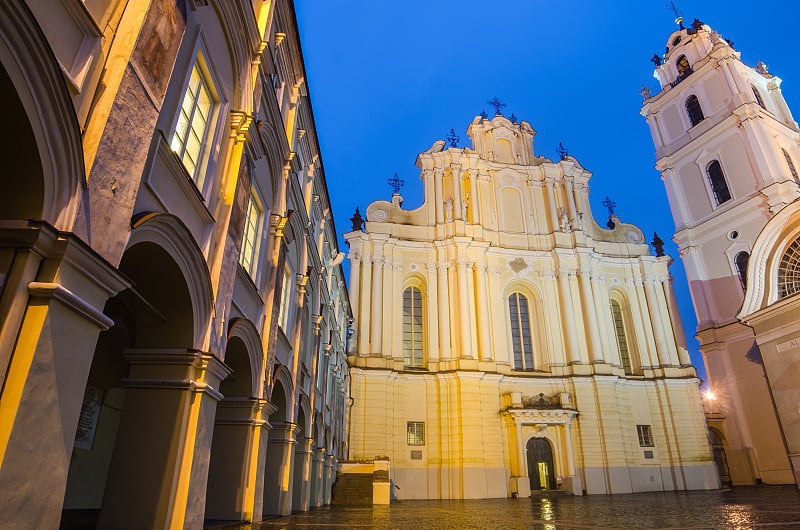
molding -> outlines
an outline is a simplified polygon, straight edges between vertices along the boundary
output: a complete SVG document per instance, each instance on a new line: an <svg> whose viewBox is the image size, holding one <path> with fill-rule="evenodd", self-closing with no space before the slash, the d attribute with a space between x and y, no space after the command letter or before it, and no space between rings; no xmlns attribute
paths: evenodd
<svg viewBox="0 0 800 530"><path fill-rule="evenodd" d="M29 282L28 287L29 294L33 298L52 298L60 302L67 307L102 330L106 330L113 326L114 321L108 317L101 311L72 292L60 285L55 283L37 282Z"/></svg>

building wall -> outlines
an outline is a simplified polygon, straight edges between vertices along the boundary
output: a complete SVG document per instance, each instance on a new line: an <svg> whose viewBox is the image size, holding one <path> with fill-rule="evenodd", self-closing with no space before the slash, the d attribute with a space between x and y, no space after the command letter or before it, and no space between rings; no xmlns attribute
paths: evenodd
<svg viewBox="0 0 800 530"><path fill-rule="evenodd" d="M351 263L350 295L357 321L348 359L353 373L350 459L391 458L397 498L486 498L529 493L526 445L532 436L546 437L553 448L558 487L572 492L607 493L716 487L697 384L672 300L669 258L650 256L641 230L613 216L614 229L600 228L588 207L588 173L573 156L555 163L532 153L533 131L527 122L514 123L499 114L492 119L477 117L468 128L473 147L447 149L440 140L418 157L426 197L421 208L403 211L401 196L371 203L366 212L366 230L346 233ZM530 321L531 355L520 366L515 359L509 298L515 292L526 298ZM405 290L415 288L421 296L422 363L409 358ZM624 368L613 323L611 300L619 305L625 339L630 351L630 368ZM656 444L653 459L644 459L637 437L637 425L651 425ZM407 422L425 422L425 446L407 445ZM540 410L531 400L540 394L554 403Z"/></svg>

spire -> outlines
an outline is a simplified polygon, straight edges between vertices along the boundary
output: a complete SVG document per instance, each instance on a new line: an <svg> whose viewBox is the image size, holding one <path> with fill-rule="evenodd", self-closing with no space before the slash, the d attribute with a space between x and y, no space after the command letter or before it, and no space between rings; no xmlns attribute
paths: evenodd
<svg viewBox="0 0 800 530"><path fill-rule="evenodd" d="M671 0L667 5L673 12L675 16L675 23L679 25L680 29L685 29L683 25L683 19L682 12L678 10L673 0Z"/></svg>

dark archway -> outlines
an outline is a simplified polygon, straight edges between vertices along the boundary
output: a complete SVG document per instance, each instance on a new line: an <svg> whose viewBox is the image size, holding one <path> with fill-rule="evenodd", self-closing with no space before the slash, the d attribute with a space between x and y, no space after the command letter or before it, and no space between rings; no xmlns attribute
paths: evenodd
<svg viewBox="0 0 800 530"><path fill-rule="evenodd" d="M526 448L528 472L531 490L556 490L556 483L552 446L546 438L538 437L533 437L527 443Z"/></svg>
<svg viewBox="0 0 800 530"><path fill-rule="evenodd" d="M292 432L287 407L288 396L280 377L276 377L269 402L276 408L269 416L269 422L272 427L269 434L266 457L265 459L263 515L281 515L284 511L284 500L289 492L289 468L289 451L293 450Z"/></svg>
<svg viewBox="0 0 800 530"><path fill-rule="evenodd" d="M308 480L308 475L309 447L307 443L307 439L310 434L307 429L307 422L305 412L302 406L298 406L297 421L297 426L295 452L293 467L292 512L303 511L304 507L304 498L305 485Z"/></svg>
<svg viewBox="0 0 800 530"><path fill-rule="evenodd" d="M720 479L721 484L724 486L732 486L732 481L728 465L724 444L724 439L721 433L715 428L709 427L709 440L714 460Z"/></svg>

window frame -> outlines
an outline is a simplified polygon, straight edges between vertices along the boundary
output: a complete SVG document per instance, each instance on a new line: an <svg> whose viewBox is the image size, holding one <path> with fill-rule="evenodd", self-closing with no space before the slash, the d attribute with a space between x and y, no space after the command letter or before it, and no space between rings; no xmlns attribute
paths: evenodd
<svg viewBox="0 0 800 530"><path fill-rule="evenodd" d="M401 299L401 332L402 350L404 367L409 368L426 368L426 331L425 320L426 314L424 303L423 286L416 282L405 285L402 292ZM414 292L419 293L419 315L418 322L415 322L416 314L415 315L414 296ZM411 314L406 314L406 293L410 293L411 299ZM407 346L406 340L407 326L411 335L410 350ZM416 358L417 351L419 351L419 359ZM414 339L419 337L418 342ZM419 349L415 348L418 343Z"/></svg>
<svg viewBox="0 0 800 530"><path fill-rule="evenodd" d="M248 273L253 281L257 283L259 268L259 260L261 252L261 246L265 214L265 209L259 193L254 185L251 185L244 218L244 227L239 258L239 262ZM252 234L250 230L251 226L250 219L251 210L257 211L257 218L256 222L252 227ZM248 242L252 247L250 252L249 260L245 260L247 246ZM251 242L248 235L252 235Z"/></svg>
<svg viewBox="0 0 800 530"><path fill-rule="evenodd" d="M758 88L753 84L751 84L751 86L755 99L757 103L762 109L767 110L767 108L764 101L762 96Z"/></svg>
<svg viewBox="0 0 800 530"><path fill-rule="evenodd" d="M637 372L633 360L632 351L630 345L632 341L629 339L628 325L625 320L625 316L623 312L623 306L621 301L613 296L609 300L609 305L611 312L611 322L613 330L621 365L626 375L633 375ZM618 318L615 312L615 305L618 311ZM624 341L624 353L622 346Z"/></svg>
<svg viewBox="0 0 800 530"><path fill-rule="evenodd" d="M637 431L637 435L640 447L655 448L654 438L652 430L652 425L648 424L637 424L636 427Z"/></svg>
<svg viewBox="0 0 800 530"><path fill-rule="evenodd" d="M791 175L797 184L800 185L800 176L798 173L791 156L785 148L781 148L786 163Z"/></svg>
<svg viewBox="0 0 800 530"><path fill-rule="evenodd" d="M426 446L425 433L425 421L407 421L407 446Z"/></svg>
<svg viewBox="0 0 800 530"><path fill-rule="evenodd" d="M737 252L734 256L733 261L736 273L740 281L742 287L745 291L747 288L747 268L750 256L748 252L744 250ZM742 262L741 260L745 260Z"/></svg>
<svg viewBox="0 0 800 530"><path fill-rule="evenodd" d="M684 105L687 115L690 121L690 128L695 126L702 122L705 118L699 99L695 94L691 94L685 99ZM698 119L697 113L699 113L699 119Z"/></svg>
<svg viewBox="0 0 800 530"><path fill-rule="evenodd" d="M706 164L705 169L706 177L711 194L716 208L732 200L733 196L728 185L724 170L719 159L713 159ZM717 191L722 191L722 188L715 187L715 176L712 176L711 169L715 164L719 169L720 182L724 185L724 190L728 197L721 201L719 196Z"/></svg>
<svg viewBox="0 0 800 530"><path fill-rule="evenodd" d="M288 334L291 323L291 312L290 308L293 298L292 281L294 274L288 263L284 267L284 271L282 279L281 294L281 307L279 308L278 323L279 327L283 330L284 334Z"/></svg>
<svg viewBox="0 0 800 530"><path fill-rule="evenodd" d="M527 296L522 292L515 290L509 294L507 298L509 321L509 326L512 349L512 369L518 371L535 370L535 351L533 336L533 331L531 321L531 303ZM527 341L528 349L526 350L525 329L523 321L523 316L527 318ZM520 298L525 301L526 314L523 315L522 308L523 307L520 303ZM514 335L515 325L520 334L516 341ZM515 296L516 314L512 309L512 300ZM517 345L520 347L519 356L519 365L517 361L518 356Z"/></svg>

